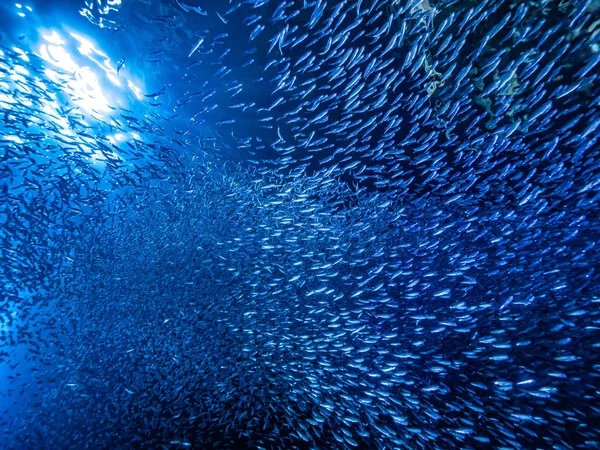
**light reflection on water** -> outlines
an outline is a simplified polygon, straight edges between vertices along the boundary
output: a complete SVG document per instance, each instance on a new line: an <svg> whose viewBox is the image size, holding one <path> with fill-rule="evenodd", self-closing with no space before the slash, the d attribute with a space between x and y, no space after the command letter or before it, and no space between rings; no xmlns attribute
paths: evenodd
<svg viewBox="0 0 600 450"><path fill-rule="evenodd" d="M112 103L122 103L122 99L116 96L131 94L138 100L142 100L141 89L127 76L126 83L122 83L123 73L127 72L123 66L120 70L113 62L108 55L94 45L91 40L77 33L69 32L67 38L63 38L57 30L45 31L41 29L41 34L44 41L39 47L39 54L41 58L53 65L54 69L47 69L47 74L49 78L58 83L64 83L68 90L72 91L72 97L79 106L89 112L108 112L112 106L106 94L114 91ZM76 45L79 58L68 50ZM109 87L123 88L119 91Z"/></svg>
<svg viewBox="0 0 600 450"><path fill-rule="evenodd" d="M103 127L108 121L121 130L128 129L119 116L120 110L140 107L143 103L142 86L123 61L115 62L90 38L65 26L46 27L30 6L17 3L13 12L31 18L30 30L27 29L28 43L20 42L0 52L0 113L19 117L24 108L35 108L37 113L30 115L33 125L45 130L50 130L78 141L86 147L84 140L73 127L74 123L85 127ZM6 128L0 128L0 140L19 145L28 140L26 136L15 134ZM140 134L122 131L113 136L106 136L109 142L118 145L132 139L140 139ZM93 163L104 159L103 155L89 148ZM119 2L110 2L111 7Z"/></svg>

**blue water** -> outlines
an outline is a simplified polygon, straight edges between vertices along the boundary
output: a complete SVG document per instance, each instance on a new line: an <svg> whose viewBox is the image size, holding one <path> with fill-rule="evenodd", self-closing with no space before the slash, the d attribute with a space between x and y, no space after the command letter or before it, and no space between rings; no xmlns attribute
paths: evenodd
<svg viewBox="0 0 600 450"><path fill-rule="evenodd" d="M600 381L599 305L600 95L597 1L540 5L536 2L384 1L97 1L63 0L59 2L1 3L0 14L0 449L261 448L598 448Z"/></svg>

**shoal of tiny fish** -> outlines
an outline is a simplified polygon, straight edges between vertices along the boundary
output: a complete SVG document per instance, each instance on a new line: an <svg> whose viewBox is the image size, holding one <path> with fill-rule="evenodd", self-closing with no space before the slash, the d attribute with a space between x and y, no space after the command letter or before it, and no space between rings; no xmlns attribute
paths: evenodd
<svg viewBox="0 0 600 450"><path fill-rule="evenodd" d="M119 65L120 71L140 69L150 89L136 111L115 106L106 118L91 120L67 101L56 115L43 107L67 86L44 78L44 62L34 53L1 42L0 82L0 363L10 374L0 383L2 443L13 449L124 448L341 448L387 449L444 448L596 448L600 446L600 5L599 1L267 0L155 3L139 0L108 8L112 2L89 2L80 13L123 47L138 46ZM120 145L107 137L116 130L140 136Z"/></svg>

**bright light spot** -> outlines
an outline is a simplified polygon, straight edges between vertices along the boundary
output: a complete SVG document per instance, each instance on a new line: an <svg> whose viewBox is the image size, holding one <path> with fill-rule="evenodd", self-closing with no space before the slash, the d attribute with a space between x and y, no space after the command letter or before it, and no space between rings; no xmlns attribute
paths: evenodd
<svg viewBox="0 0 600 450"><path fill-rule="evenodd" d="M116 142L121 142L125 141L127 137L125 133L116 133L114 136Z"/></svg>
<svg viewBox="0 0 600 450"><path fill-rule="evenodd" d="M76 75L78 83L74 88L82 97L81 106L88 111L109 111L108 102L102 93L97 77L88 67L83 67Z"/></svg>
<svg viewBox="0 0 600 450"><path fill-rule="evenodd" d="M111 73L107 73L107 76L111 82L117 86L121 87L121 82Z"/></svg>
<svg viewBox="0 0 600 450"><path fill-rule="evenodd" d="M14 142L18 144L22 144L23 142L19 136L13 135L4 135L6 136L2 136L1 139L6 141L10 141Z"/></svg>
<svg viewBox="0 0 600 450"><path fill-rule="evenodd" d="M128 85L129 87L134 93L138 99L139 100L143 99L142 98L141 90L136 86L129 80L128 81Z"/></svg>
<svg viewBox="0 0 600 450"><path fill-rule="evenodd" d="M79 48L78 46L78 51L83 55L88 56L93 48L93 44L88 40L74 33L70 33L71 36L77 40L80 44Z"/></svg>
<svg viewBox="0 0 600 450"><path fill-rule="evenodd" d="M94 120L110 119L118 129L122 126L120 121L106 115L112 111L129 103L144 99L141 89L132 81L127 79L128 71L119 73L106 54L97 48L94 43L84 37L66 30L39 29L40 43L34 54L44 61L41 71L31 70L30 65L22 61L29 61L28 53L15 45L8 50L0 50L0 110L14 110L17 114L21 108L28 108L36 104L36 118L31 122L40 124L47 122L55 124L54 129L64 136L76 136L81 145L85 138L75 134L74 123L81 123L85 126L84 116L93 124ZM112 142L124 143L140 137L136 134L125 133L113 137ZM68 116L74 105L77 116L75 122ZM0 131L0 140L17 142L18 137L4 138ZM91 156L94 160L103 159L102 154ZM95 144L91 141L89 146L91 155ZM13 52L15 56L7 58L5 54Z"/></svg>
<svg viewBox="0 0 600 450"><path fill-rule="evenodd" d="M39 79L35 79L34 82L38 87L45 91L48 91L48 88L46 84L40 80ZM48 92L48 94L49 96L54 98L55 97L54 93L50 92Z"/></svg>
<svg viewBox="0 0 600 450"><path fill-rule="evenodd" d="M44 59L48 61L50 60L50 56L48 52L47 45L43 44L42 43L39 50L41 54L40 56Z"/></svg>
<svg viewBox="0 0 600 450"><path fill-rule="evenodd" d="M32 8L29 6L24 7L29 11L32 12Z"/></svg>
<svg viewBox="0 0 600 450"><path fill-rule="evenodd" d="M105 53L98 49L94 48L91 49L98 55L103 57L107 59L109 59L108 55L105 54Z"/></svg>
<svg viewBox="0 0 600 450"><path fill-rule="evenodd" d="M69 53L65 51L63 47L55 45L47 45L47 51L50 57L48 61L58 66L62 69L70 72L75 70L77 66L75 62L71 57Z"/></svg>
<svg viewBox="0 0 600 450"><path fill-rule="evenodd" d="M13 51L19 54L20 58L26 61L29 61L29 59L26 53L21 49L17 47L13 46L14 47L11 47Z"/></svg>
<svg viewBox="0 0 600 450"><path fill-rule="evenodd" d="M97 150L93 150L92 149L93 153L91 156L92 163L97 164L106 161L106 157L105 156L101 151ZM115 154L110 155L114 157Z"/></svg>
<svg viewBox="0 0 600 450"><path fill-rule="evenodd" d="M41 44L40 49L40 55L46 60L69 74L74 74L74 78L60 79L65 77L61 77L56 71L45 69L46 74L53 82L65 84L72 89L74 100L83 108L88 111L99 111L104 112L109 111L108 102L103 93L97 77L89 67L81 67L74 61L72 57L62 46Z"/></svg>
<svg viewBox="0 0 600 450"><path fill-rule="evenodd" d="M64 45L65 43L58 33L54 29L51 34L42 36L45 40L51 44L58 45Z"/></svg>
<svg viewBox="0 0 600 450"><path fill-rule="evenodd" d="M21 17L25 17L25 13L21 12L17 13L17 15Z"/></svg>
<svg viewBox="0 0 600 450"><path fill-rule="evenodd" d="M110 143L114 145L118 145L123 143L132 139L139 140L141 141L141 136L136 132L119 132L112 135L107 138Z"/></svg>
<svg viewBox="0 0 600 450"><path fill-rule="evenodd" d="M102 64L107 72L111 72L116 73L116 69L113 66L110 60L111 59L106 59L103 64Z"/></svg>
<svg viewBox="0 0 600 450"><path fill-rule="evenodd" d="M109 59L107 55L103 52L95 47L92 42L85 38L75 33L69 33L72 37L76 39L81 45L79 52L87 56L88 56L90 51L92 51L96 54L105 58L105 59ZM81 47L84 47L82 52Z"/></svg>
<svg viewBox="0 0 600 450"><path fill-rule="evenodd" d="M98 48L93 42L79 34L74 32L67 32L78 43L77 50L80 54L92 61L103 71L110 82L118 87L122 87L122 78L119 77L117 69L115 65L111 60L108 55ZM133 82L127 81L128 86L135 95L138 100L143 100L142 90L136 86ZM120 1L116 0L113 4L119 5Z"/></svg>
<svg viewBox="0 0 600 450"><path fill-rule="evenodd" d="M21 75L17 73L14 72L10 74L10 78L17 82L20 82L25 84L27 81L27 79Z"/></svg>
<svg viewBox="0 0 600 450"><path fill-rule="evenodd" d="M114 122L117 128L122 125L116 119L104 115L112 109L106 97L112 93L126 97L113 99L119 104L133 100L129 90L137 87L130 82L128 90L115 89L112 84L119 86L124 85L124 76L117 78L115 69L110 67L110 61L104 53L94 48L91 42L81 37L76 41L69 38L68 33L60 34L51 30L40 30L41 40L37 54L45 61L41 74L36 71L29 70L29 64L19 62L19 58L28 60L26 52L17 47L11 47L17 56L10 59L0 58L0 111L14 112L16 118L26 108L32 107L33 103L29 98L40 89L45 95L36 95L36 115L30 118L30 123L37 125L51 122L53 131L78 144L88 156L91 164L104 164L107 156L97 148L96 138L79 135L73 128L75 123L87 128L91 122L108 118ZM122 144L140 136L125 132L116 134L109 141ZM0 143L24 144L18 135L0 133ZM89 54L98 57L99 62L93 58L80 56L76 50L77 46L87 48ZM116 153L107 151L114 158L120 158ZM69 115L76 105L76 115ZM4 57L5 52L0 50L0 56ZM61 87L50 86L52 82ZM80 113L87 113L80 117Z"/></svg>
<svg viewBox="0 0 600 450"><path fill-rule="evenodd" d="M30 72L23 66L19 65L15 65L14 69L15 71L16 72L22 75L29 76L30 74Z"/></svg>
<svg viewBox="0 0 600 450"><path fill-rule="evenodd" d="M14 103L14 97L7 94L1 93L0 94L0 104L2 103L9 104L9 105Z"/></svg>
<svg viewBox="0 0 600 450"><path fill-rule="evenodd" d="M22 7L22 5L18 3L16 3L15 6L19 9L23 8Z"/></svg>
<svg viewBox="0 0 600 450"><path fill-rule="evenodd" d="M88 56L91 50L91 48L83 45L80 45L78 48L79 53L85 56Z"/></svg>
<svg viewBox="0 0 600 450"><path fill-rule="evenodd" d="M46 69L45 68L44 73L48 79L55 83L59 83L62 81L61 80L58 75L54 70L50 69Z"/></svg>
<svg viewBox="0 0 600 450"><path fill-rule="evenodd" d="M42 107L42 111L50 117L52 118L54 123L64 130L69 130L69 123L67 118L58 115L59 104L54 100L53 102L44 102Z"/></svg>

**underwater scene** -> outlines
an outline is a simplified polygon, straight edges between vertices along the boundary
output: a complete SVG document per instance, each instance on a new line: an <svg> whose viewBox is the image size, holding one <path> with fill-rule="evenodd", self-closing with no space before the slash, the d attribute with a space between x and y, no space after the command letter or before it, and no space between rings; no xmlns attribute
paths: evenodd
<svg viewBox="0 0 600 450"><path fill-rule="evenodd" d="M29 0L22 2L0 0L0 450L122 449L600 449L600 0Z"/></svg>

